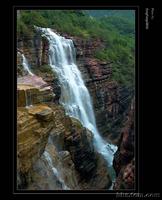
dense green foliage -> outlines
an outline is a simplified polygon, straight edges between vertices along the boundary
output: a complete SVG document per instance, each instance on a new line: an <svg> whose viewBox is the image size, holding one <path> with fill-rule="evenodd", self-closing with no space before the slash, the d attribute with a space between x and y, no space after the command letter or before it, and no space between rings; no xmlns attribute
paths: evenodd
<svg viewBox="0 0 162 200"><path fill-rule="evenodd" d="M65 33L69 34L73 36L77 36L81 37L86 40L94 38L99 38L105 43L105 47L96 51L94 57L100 60L113 62L112 68L113 74L112 78L120 83L131 87L134 83L134 79L135 57L134 55L135 51L135 32L134 11L125 11L105 10L104 12L99 10L97 11L90 11L68 10L25 10L21 10L19 15L17 18L17 32L18 38L28 37L32 37L34 34L34 25L42 27L48 27L52 28L61 33Z"/></svg>
<svg viewBox="0 0 162 200"><path fill-rule="evenodd" d="M107 16L114 17L114 16L117 17L121 18L121 17L126 19L127 21L128 19L131 20L134 24L135 12L134 10L85 10L84 12L91 16L98 18L100 18L104 16L107 17Z"/></svg>

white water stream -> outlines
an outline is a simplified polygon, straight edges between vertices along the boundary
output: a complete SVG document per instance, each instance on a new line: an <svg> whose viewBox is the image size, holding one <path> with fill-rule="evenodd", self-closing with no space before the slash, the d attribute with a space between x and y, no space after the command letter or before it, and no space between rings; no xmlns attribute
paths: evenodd
<svg viewBox="0 0 162 200"><path fill-rule="evenodd" d="M115 178L115 174L112 165L114 154L117 150L117 146L108 143L101 137L96 125L95 117L91 99L89 92L84 82L80 72L76 64L76 54L73 42L71 39L67 39L55 33L49 28L42 28L36 27L36 29L42 33L42 36L47 38L49 42L49 63L54 72L56 72L61 86L61 94L60 103L64 106L65 110L68 115L78 119L82 124L85 127L92 131L93 137L94 146L96 149L103 157L107 163L108 170L113 182L114 182ZM49 153L46 150L43 155L47 161L53 172L53 173L61 183L64 190L68 190L71 189L66 186L64 181L61 177L58 170L53 165L52 160ZM33 75L29 68L28 63L24 55L22 53L23 63L24 69L31 75ZM111 190L113 185L108 189Z"/></svg>
<svg viewBox="0 0 162 200"><path fill-rule="evenodd" d="M29 65L29 64L25 56L23 55L25 54L23 54L19 52L18 51L19 56L20 54L22 58L22 64L23 66L25 71L27 71L31 76L35 75L31 72Z"/></svg>
<svg viewBox="0 0 162 200"><path fill-rule="evenodd" d="M96 149L104 158L106 160L109 167L112 166L113 156L117 149L117 146L108 143L101 137L97 128L91 98L88 90L86 87L80 72L76 64L76 54L72 39L67 39L55 33L49 28L40 28L36 27L41 31L43 36L47 38L49 42L49 63L52 69L57 73L61 86L61 98L60 100L65 109L67 114L78 119L82 124L85 127L92 131L94 139L94 145Z"/></svg>
<svg viewBox="0 0 162 200"><path fill-rule="evenodd" d="M66 185L64 181L61 177L57 169L57 168L54 167L52 161L52 160L49 153L46 151L45 150L43 154L48 163L48 164L52 170L52 171L54 175L59 181L61 183L63 191L64 190L70 190L70 188L66 186Z"/></svg>

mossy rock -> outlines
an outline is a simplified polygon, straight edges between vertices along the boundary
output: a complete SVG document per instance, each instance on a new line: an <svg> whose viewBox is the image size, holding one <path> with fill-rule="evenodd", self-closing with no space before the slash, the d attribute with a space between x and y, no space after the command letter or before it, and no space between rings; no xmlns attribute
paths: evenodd
<svg viewBox="0 0 162 200"><path fill-rule="evenodd" d="M78 129L83 129L83 127L79 120L75 119L77 118L70 117L73 128L74 127Z"/></svg>
<svg viewBox="0 0 162 200"><path fill-rule="evenodd" d="M65 121L64 122L66 129L67 130L71 132L72 127L77 130L80 130L84 128L80 122L80 121L75 118L67 116L65 116Z"/></svg>
<svg viewBox="0 0 162 200"><path fill-rule="evenodd" d="M54 78L52 79L58 79L57 73L53 70L52 69L50 65L42 65L39 67L33 66L32 69L34 73L35 74L39 76L43 75L42 74L50 75Z"/></svg>
<svg viewBox="0 0 162 200"><path fill-rule="evenodd" d="M50 65L41 65L39 68L40 72L45 73L53 73L53 70L52 70Z"/></svg>

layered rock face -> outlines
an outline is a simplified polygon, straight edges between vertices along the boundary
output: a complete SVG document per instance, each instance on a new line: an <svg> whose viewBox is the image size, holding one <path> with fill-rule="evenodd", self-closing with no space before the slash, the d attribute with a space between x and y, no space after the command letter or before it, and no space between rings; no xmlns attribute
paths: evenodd
<svg viewBox="0 0 162 200"><path fill-rule="evenodd" d="M33 165L41 155L43 152L47 143L50 131L54 126L54 123L52 119L52 111L48 106L44 105L39 105L32 107L29 109L21 107L18 107L17 112L17 160L18 162L17 171L19 179L18 180L18 188L25 188L30 180L29 181L30 178L29 173Z"/></svg>
<svg viewBox="0 0 162 200"><path fill-rule="evenodd" d="M65 142L66 148L68 149L72 156L72 158L74 161L76 168L84 178L86 178L91 177L94 172L96 168L96 156L94 152L94 150L92 138L92 133L88 130L86 128L82 127L79 121L75 119L71 118L67 118L66 122L64 123L68 125L67 129L68 128L70 128L70 132L68 133L70 134L66 133Z"/></svg>
<svg viewBox="0 0 162 200"><path fill-rule="evenodd" d="M76 48L77 64L82 74L84 80L91 94L93 102L97 125L100 132L105 139L114 143L116 143L120 137L121 129L131 101L133 93L129 88L119 86L115 81L111 81L112 71L113 66L111 62L103 62L98 60L94 58L94 53L98 50L104 47L104 42L99 39L91 39L87 41L77 37L73 37L65 34L62 34L64 37L72 39ZM35 74L42 77L53 89L55 96L53 100L58 104L61 93L60 85L56 74L52 75L48 72L41 72L42 66L48 64L48 52L49 46L48 42L45 38L40 36L40 33L36 33L34 37L29 39L23 40L19 39L18 43L18 47L25 55L29 61L34 70L39 69L35 71ZM18 68L21 63L18 58Z"/></svg>
<svg viewBox="0 0 162 200"><path fill-rule="evenodd" d="M102 157L94 150L93 143L92 133L86 129L76 120L67 116L63 108L59 103L59 99L61 94L61 90L57 76L47 68L43 69L43 66L48 64L48 43L45 38L41 38L37 33L33 39L18 40L18 48L24 53L32 67L36 76L23 76L27 74L22 71L21 60L18 56L17 62L20 77L18 79L18 114L17 118L18 124L18 188L35 190L40 189L62 189L66 186L71 189L107 189L111 186L111 181L106 164ZM120 87L115 81L111 81L112 69L112 64L109 62L102 62L94 58L94 52L98 49L104 46L101 40L97 40L83 41L82 39L72 37L76 47L77 59L77 64L80 70L92 97L96 118L97 126L100 132L107 140L111 140L114 143L118 143L119 138L122 138L121 133L121 129L124 120L127 115L128 110L131 99L131 92L128 88ZM113 164L117 170L117 176L123 178L117 178L114 188L128 187L127 184L133 176L134 161L130 159L128 164L121 165ZM50 162L46 158L43 152L48 152L50 156ZM59 170L59 180L57 175L54 171ZM124 180L125 186L121 186L121 180ZM25 106L30 106L31 103L34 106L25 108ZM51 169L51 162L55 169Z"/></svg>
<svg viewBox="0 0 162 200"><path fill-rule="evenodd" d="M53 167L44 156L44 152L48 151L50 155L51 162L59 168L62 168L67 181L71 188L79 187L76 180L75 170L74 165L71 159L69 152L65 151L57 151L55 145L53 145L48 141L51 140L51 135L55 133L56 128L58 125L55 119L55 113L59 112L60 114L61 108L56 105L51 108L46 104L44 102L48 103L53 101L53 96L55 96L50 87L41 77L35 76L26 76L18 78L17 93L17 158L17 185L18 189L30 189L34 190L39 189L63 189L63 182L58 181L58 176L63 176L60 174L54 174ZM62 134L58 136L60 142L64 140L63 131ZM58 143L58 145L62 147L64 143ZM61 129L58 130L61 132Z"/></svg>
<svg viewBox="0 0 162 200"><path fill-rule="evenodd" d="M128 110L132 97L133 92L128 88L124 87L120 87L115 81L111 81L112 71L113 66L111 62L104 62L94 59L94 52L99 49L103 47L104 45L102 41L98 40L97 41L93 40L89 42L82 42L82 39L75 38L74 40L77 51L77 63L80 70L87 86L91 94L93 102L96 118L97 125L100 132L107 140L111 140L112 142L117 143L118 139L119 139L122 126L124 120Z"/></svg>
<svg viewBox="0 0 162 200"><path fill-rule="evenodd" d="M114 189L134 189L135 179L135 163L134 150L135 146L134 131L134 110L135 112L134 103L134 99L133 99L127 118L127 119L121 133L121 137L119 143L119 147L116 153L115 153L113 165L116 172L117 177L116 181L114 185Z"/></svg>
<svg viewBox="0 0 162 200"><path fill-rule="evenodd" d="M23 66L22 65L23 60L21 54L24 54L27 59L29 64L32 71L36 76L38 80L37 81L33 79L32 78L32 83L34 80L34 85L35 83L39 86L44 87L44 85L43 80L49 86L53 89L53 93L56 95L52 98L54 102L58 103L61 93L61 91L59 81L55 72L51 70L51 68L49 65L49 55L48 57L49 51L49 44L45 37L42 37L40 33L36 32L38 33L35 33L34 37L24 38L18 38L17 45L17 75L19 78L19 82L21 83L26 82L31 85L30 82L30 76L28 76L28 72L24 70ZM24 76L26 77L25 79L29 79L29 82L28 80L24 80ZM39 82L41 83L39 85L38 81ZM39 79L43 78L42 79L42 80Z"/></svg>
<svg viewBox="0 0 162 200"><path fill-rule="evenodd" d="M40 77L34 76L26 76L24 77L18 78L17 93L17 162L18 184L18 188L23 188L27 187L29 181L31 180L29 175L31 171L33 165L41 155L43 152L47 143L50 131L54 127L53 114L52 110L46 105L41 102L52 101L53 95L51 89Z"/></svg>
<svg viewBox="0 0 162 200"><path fill-rule="evenodd" d="M50 103L50 107L54 110L55 121L56 127L51 132L50 136L52 144L56 147L57 151L60 152L68 151L72 161L74 169L75 169L72 173L74 174L77 181L77 186L71 188L76 190L79 186L80 189L106 189L110 187L111 183L111 179L108 172L106 163L100 155L94 150L92 134L90 131L83 127L79 121L73 118L68 117L65 113L64 109L60 106Z"/></svg>
<svg viewBox="0 0 162 200"><path fill-rule="evenodd" d="M18 95L17 102L17 106L19 107L23 107L43 102L48 102L53 101L54 96L55 96L52 90L51 86L50 86L40 77L34 75L34 76L27 75L17 79L17 97Z"/></svg>
<svg viewBox="0 0 162 200"><path fill-rule="evenodd" d="M76 189L80 189L77 178L77 171L75 170L75 166L68 151L58 151L54 144L53 146L52 141L48 142L44 152L38 160L34 163L33 168L30 174L32 178L32 180L28 185L27 189L36 190L49 190ZM49 157L46 156L48 155Z"/></svg>
<svg viewBox="0 0 162 200"><path fill-rule="evenodd" d="M17 45L18 51L22 52L26 57L31 66L35 66L40 67L41 65L45 65L48 64L48 49L49 47L48 42L45 37L43 37L39 34L41 33L36 32L34 36L34 37L22 38L18 38ZM20 68L22 61L21 63L21 58L19 55L17 58L17 67Z"/></svg>
<svg viewBox="0 0 162 200"><path fill-rule="evenodd" d="M17 118L17 184L18 189L42 190L51 189L49 190L70 189L108 189L111 184L111 179L110 179L105 161L94 150L92 134L89 130L85 129L78 120L68 117L65 112L62 106L52 101L52 99L48 98L47 93L48 93L49 97L54 96L46 82L42 80L42 78L34 76L26 76L18 79L18 85L17 89L18 91L17 99L18 97ZM27 105L26 101L30 102L32 105ZM46 93L42 92L42 87L44 90Z"/></svg>

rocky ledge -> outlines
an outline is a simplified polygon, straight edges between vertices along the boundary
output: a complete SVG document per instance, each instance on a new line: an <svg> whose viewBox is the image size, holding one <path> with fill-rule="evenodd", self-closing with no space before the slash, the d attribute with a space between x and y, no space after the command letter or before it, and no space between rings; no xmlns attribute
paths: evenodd
<svg viewBox="0 0 162 200"><path fill-rule="evenodd" d="M34 76L28 75L17 79L17 97L18 95L17 102L17 106L20 107L30 106L31 105L43 102L47 102L52 101L55 95L54 94L52 90L51 86L47 85L47 83L40 77L33 75Z"/></svg>
<svg viewBox="0 0 162 200"><path fill-rule="evenodd" d="M66 115L62 106L52 101L52 96L56 95L52 93L51 89L42 78L35 76L26 76L18 79L18 85L17 89L18 91L17 100L18 104L17 111L17 183L19 189L29 189L33 190L42 189L96 189L94 188L103 189L108 189L111 184L111 179L105 161L95 150L93 144L93 137L91 132L82 126L79 121ZM28 101L32 105L26 105ZM50 155L47 159L46 154Z"/></svg>

